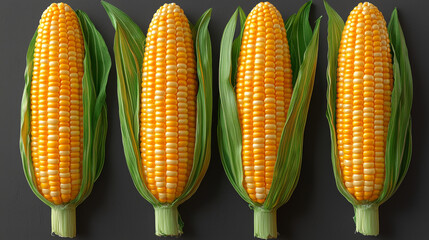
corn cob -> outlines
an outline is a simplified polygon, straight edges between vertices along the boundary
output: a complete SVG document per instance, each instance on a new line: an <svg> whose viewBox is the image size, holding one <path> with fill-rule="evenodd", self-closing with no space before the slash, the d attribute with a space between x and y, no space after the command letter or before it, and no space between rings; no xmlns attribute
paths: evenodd
<svg viewBox="0 0 429 240"><path fill-rule="evenodd" d="M346 22L342 36L338 59L337 96L337 139L340 163L344 184L349 192L359 201L372 201L378 198L384 184L385 172L385 154L387 131L390 118L390 101L393 84L392 63L390 49L390 43L384 18L380 11L371 3L366 2L358 5L351 12Z"/></svg>
<svg viewBox="0 0 429 240"><path fill-rule="evenodd" d="M279 12L270 2L263 2L256 5L247 17L240 7L236 10L226 26L222 37L219 67L219 85L220 107L218 137L222 163L229 180L241 197L250 205L254 212L254 237L265 239L277 238L277 224L276 219L277 209L289 200L297 184L300 171L304 129L313 87L317 58L320 19L317 20L313 32L308 19L311 2L304 4L297 13L284 22ZM241 33L234 39L237 14L240 14Z"/></svg>
<svg viewBox="0 0 429 240"><path fill-rule="evenodd" d="M207 169L210 157L210 150L212 102L212 75L211 44L208 28L211 12L211 8L204 13L192 28L182 9L174 3L164 5L156 11L149 26L147 38L139 27L123 12L109 3L101 1L116 31L114 48L118 78L118 95L123 144L128 167L135 185L140 194L153 205L155 212L155 234L159 236L177 236L183 234L177 207L195 193ZM138 120L134 117L138 110Z"/></svg>
<svg viewBox="0 0 429 240"><path fill-rule="evenodd" d="M62 237L74 237L76 233L76 208L89 194L95 181L100 174L104 161L104 144L107 128L107 124L105 100L105 88L111 63L107 48L101 36L85 13L81 11L73 11L69 5L62 3L53 3L43 13L36 32L29 46L27 54L27 65L25 75L26 80L22 102L21 115L21 131L20 146L25 175L29 184L35 195L51 208L51 216L52 232ZM89 67L93 71L86 71Z"/></svg>
<svg viewBox="0 0 429 240"><path fill-rule="evenodd" d="M379 235L379 206L390 198L396 191L406 174L411 158L411 122L410 113L412 101L412 76L405 41L396 10L394 10L388 28L381 12L372 4L367 2L358 4L351 12L345 24L337 13L325 2L325 7L329 16L328 29L328 41L329 45L327 78L329 87L327 92L328 104L327 115L331 130L332 160L337 187L346 199L354 206L356 231L365 235Z"/></svg>
<svg viewBox="0 0 429 240"><path fill-rule="evenodd" d="M146 42L143 69L140 120L140 145L143 168L147 186L153 195L161 202L171 202L180 196L187 182L192 166L195 142L196 106L196 98L197 86L195 57L191 30L187 19L183 11L178 5L172 3L163 5L155 14L149 26Z"/></svg>
<svg viewBox="0 0 429 240"><path fill-rule="evenodd" d="M81 178L81 163L83 151L83 123L82 86L84 47L83 38L78 19L74 11L67 4L59 3L53 3L43 14L39 24L34 54L34 60L33 75L31 87L31 141L33 165L39 191L46 199L56 204L66 203L74 199L80 190Z"/></svg>
<svg viewBox="0 0 429 240"><path fill-rule="evenodd" d="M279 143L286 118L292 93L292 74L289 48L282 16L272 4L267 2L261 2L255 6L246 19L238 63L237 83L236 92L240 122L242 130L242 161L244 173L244 186L251 199L256 202L263 203L271 187Z"/></svg>

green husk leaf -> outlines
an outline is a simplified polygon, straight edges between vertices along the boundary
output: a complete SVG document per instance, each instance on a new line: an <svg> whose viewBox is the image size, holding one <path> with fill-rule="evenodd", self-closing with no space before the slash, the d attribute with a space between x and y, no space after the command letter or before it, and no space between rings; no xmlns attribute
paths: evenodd
<svg viewBox="0 0 429 240"><path fill-rule="evenodd" d="M89 195L92 189L94 183L100 174L103 166L105 153L104 148L107 129L107 109L105 103L105 99L106 95L105 90L111 63L110 57L107 48L102 37L88 17L84 12L77 10L76 13L79 20L84 38L85 51L84 66L84 75L82 79L83 93L84 129L84 146L82 164L82 182L80 190L76 198L68 203L60 205L55 205L44 198L37 189L32 160L31 158L30 135L31 109L30 95L33 64L33 56L37 34L36 32L30 44L27 54L27 66L25 72L25 85L21 108L21 128L20 147L24 171L26 177L31 189L39 199L52 208L53 212L62 212L57 209L74 208L84 201ZM75 223L70 221L63 221L64 226L60 225L56 222L52 222L53 229L53 233L62 236L74 237L75 231ZM60 219L62 214L56 214L54 219Z"/></svg>
<svg viewBox="0 0 429 240"><path fill-rule="evenodd" d="M384 186L377 201L380 204L388 200L396 191L403 180L410 164L412 147L411 130L411 111L413 95L413 91L412 74L405 39L398 17L396 8L392 13L391 19L389 23L388 30L391 46L393 58L394 87L392 92L391 107L391 118L389 123L386 147L386 173Z"/></svg>
<svg viewBox="0 0 429 240"><path fill-rule="evenodd" d="M243 33L246 19L246 15L240 6L239 8L238 6L237 10L239 14L240 26L240 34L233 40L232 51L232 60L233 58L232 65L232 76L236 76L237 74L237 69L238 59L240 51L242 38ZM232 86L236 86L236 77L235 77L231 79L232 83L231 81Z"/></svg>
<svg viewBox="0 0 429 240"><path fill-rule="evenodd" d="M83 11L77 10L76 13L80 22L84 38L85 49L83 85L84 127L84 151L82 163L82 184L81 189L77 197L71 203L78 205L88 196L92 189L94 183L101 172L104 163L105 149L105 143L107 132L107 107L105 102L106 94L106 87L111 64L111 59L106 45L102 37L88 17Z"/></svg>
<svg viewBox="0 0 429 240"><path fill-rule="evenodd" d="M140 84L141 80L145 41L145 36L137 25L123 12L107 2L101 1L116 31L115 36L114 49L118 79L118 100L119 104L122 135L125 155L131 176L136 187L140 194L155 207L155 213L169 213L167 214L155 214L156 220L156 234L162 236L176 236L181 234L183 225L179 214L172 214L177 207L193 195L199 186L208 168L210 157L212 115L212 61L211 42L208 27L212 9L207 10L199 19L195 25L190 24L195 44L197 71L199 86L197 94L196 138L193 165L188 181L181 195L171 203L160 203L147 188L141 167L142 161L140 153L139 124ZM170 224L161 224L167 220ZM175 219L164 219L168 217Z"/></svg>
<svg viewBox="0 0 429 240"><path fill-rule="evenodd" d="M208 26L211 16L211 9L208 9L200 18L194 26L195 37L194 35L195 50L197 61L197 71L199 84L197 96L197 104L196 139L193 166L187 183L182 193L172 204L177 206L185 201L195 193L201 182L207 170L210 161L211 143L212 111L213 107L212 86L212 53L210 35L208 30Z"/></svg>
<svg viewBox="0 0 429 240"><path fill-rule="evenodd" d="M338 157L337 140L335 126L336 120L336 93L337 71L338 62L337 61L342 33L344 26L344 22L341 17L337 14L335 10L331 8L329 4L325 0L324 4L328 17L328 54L327 77L327 110L326 115L330 129L331 141L331 156L336 185L341 194L352 204L354 205L358 204L357 200L348 192L342 181L342 177Z"/></svg>
<svg viewBox="0 0 429 240"><path fill-rule="evenodd" d="M220 98L218 135L221 158L226 174L231 183L240 196L254 208L269 210L278 208L288 200L297 184L301 163L303 136L307 113L313 86L317 60L319 28L320 18L317 21L313 32L308 21L308 12L312 3L307 3L285 23L288 33L289 45L299 50L291 52L291 61L299 66L291 66L297 69L296 80L286 123L283 132L276 163L274 177L271 189L264 204L262 205L251 200L243 186L243 173L241 155L242 142L241 135L241 127L239 123L236 98L234 89L237 69L237 63L241 42L241 34L233 41L236 24L236 20L239 9L235 11L225 28L221 43L219 70L219 86ZM244 22L243 18L242 27Z"/></svg>
<svg viewBox="0 0 429 240"><path fill-rule="evenodd" d="M293 79L293 86L295 84L304 55L305 52L313 35L309 20L309 16L310 8L312 3L313 2L309 1L302 6L297 13L291 16L286 22L285 27L287 31L287 35L291 58L292 71Z"/></svg>
<svg viewBox="0 0 429 240"><path fill-rule="evenodd" d="M114 6L104 1L101 2L107 13L115 29L114 52L117 74L119 116L121 124L121 129L124 152L129 171L135 186L139 193L149 202L155 206L162 205L151 193L144 182L141 160L139 138L140 84L142 74L141 70L143 63L145 41L146 37L140 29L132 20L129 16Z"/></svg>
<svg viewBox="0 0 429 240"><path fill-rule="evenodd" d="M234 46L233 42L236 25L237 17L239 10L238 8L228 22L225 28L221 41L219 67L219 122L217 131L219 140L218 143L222 162L226 175L236 191L247 203L251 204L253 203L243 186L243 174L241 156L242 140L238 114L236 98L233 83L235 83L236 75L231 74L237 72L237 64L238 54L233 55L234 50L233 47L238 48L240 47L241 43Z"/></svg>
<svg viewBox="0 0 429 240"><path fill-rule="evenodd" d="M289 30L290 32L291 26L296 16L296 12L295 14L293 14L287 19L286 19L284 23L286 31L287 31L288 34Z"/></svg>
<svg viewBox="0 0 429 240"><path fill-rule="evenodd" d="M308 12L311 5L307 3L300 10L294 18L291 29L299 29L287 36L291 41L291 49L306 49L302 53L298 51L291 51L291 61L299 64L299 71L294 86L285 126L283 130L276 161L273 180L271 188L263 205L264 209L276 209L288 201L297 185L301 168L302 153L304 133L307 116L313 88L318 56L320 17L316 22L313 33L310 28L308 33L301 33L307 28L301 28L297 27L308 23ZM307 44L305 39L310 35L310 40ZM307 17L302 17L302 15L307 15ZM291 40L296 38L298 41Z"/></svg>

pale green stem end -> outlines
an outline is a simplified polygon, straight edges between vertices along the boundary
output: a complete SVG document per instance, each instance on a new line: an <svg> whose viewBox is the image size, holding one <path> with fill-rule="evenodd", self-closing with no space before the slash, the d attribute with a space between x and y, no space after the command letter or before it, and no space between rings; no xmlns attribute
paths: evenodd
<svg viewBox="0 0 429 240"><path fill-rule="evenodd" d="M61 237L74 238L76 235L76 206L72 205L62 206L55 206L51 208L51 228L52 234L54 234Z"/></svg>
<svg viewBox="0 0 429 240"><path fill-rule="evenodd" d="M270 239L277 238L277 229L276 214L276 210L268 210L257 207L255 208L254 209L254 236L261 239Z"/></svg>
<svg viewBox="0 0 429 240"><path fill-rule="evenodd" d="M373 236L377 236L379 233L379 220L378 205L361 205L359 206L355 206L354 211L355 209L355 214L356 232L358 232L364 235Z"/></svg>
<svg viewBox="0 0 429 240"><path fill-rule="evenodd" d="M182 230L180 225L179 224L179 214L177 208L177 206L163 206L159 207L155 207L155 234L158 236L179 236L182 234Z"/></svg>

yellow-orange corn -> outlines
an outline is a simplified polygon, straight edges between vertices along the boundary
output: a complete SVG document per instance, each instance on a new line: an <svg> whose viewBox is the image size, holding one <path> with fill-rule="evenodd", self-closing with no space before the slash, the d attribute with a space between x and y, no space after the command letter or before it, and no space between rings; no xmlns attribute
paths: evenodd
<svg viewBox="0 0 429 240"><path fill-rule="evenodd" d="M257 4L246 19L238 62L238 71L236 92L238 102L239 116L242 132L242 159L244 174L244 187L253 201L263 203L270 189L281 135L286 119L292 92L292 74L289 47L283 20L277 9L271 3L266 2Z"/></svg>
<svg viewBox="0 0 429 240"><path fill-rule="evenodd" d="M186 184L192 167L195 141L197 80L196 79L196 64L191 30L188 21L182 9L177 5L173 3L163 5L155 14L149 26L146 42L143 66L143 73L141 97L140 122L140 146L145 180L150 191L160 202L171 202L181 194Z"/></svg>
<svg viewBox="0 0 429 240"><path fill-rule="evenodd" d="M43 14L37 32L37 36L34 53L34 60L33 75L31 85L31 152L38 190L48 200L56 204L66 203L74 199L80 190L81 180L81 163L83 152L83 121L82 87L84 46L83 37L78 19L74 11L66 4L61 3L57 4L53 3Z"/></svg>
<svg viewBox="0 0 429 240"><path fill-rule="evenodd" d="M393 82L392 65L388 33L386 27L386 23L382 14L375 6L366 2L360 4L351 11L344 28L342 36L338 59L336 127L337 127L338 148L343 181L347 189L358 200L377 200L384 183L385 173L385 153L387 130L390 118L390 105Z"/></svg>

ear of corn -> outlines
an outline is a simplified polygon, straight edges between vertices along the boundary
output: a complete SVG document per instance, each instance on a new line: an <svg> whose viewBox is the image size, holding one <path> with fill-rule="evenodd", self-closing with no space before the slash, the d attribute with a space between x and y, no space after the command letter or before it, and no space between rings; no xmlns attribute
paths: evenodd
<svg viewBox="0 0 429 240"><path fill-rule="evenodd" d="M89 194L95 181L99 175L104 161L104 145L107 128L106 107L104 101L107 78L111 63L107 48L102 38L85 13L79 11L75 13L67 4L59 3L54 3L44 12L38 28L30 44L27 55L27 66L25 74L25 87L22 101L20 146L25 176L32 190L41 200L52 208L52 232L63 237L74 237L76 233L75 209ZM95 69L92 64L97 64Z"/></svg>
<svg viewBox="0 0 429 240"><path fill-rule="evenodd" d="M174 4L164 4L155 14L149 26L146 42L142 73L143 73L140 109L140 150L143 161L143 172L147 186L153 195L162 203L170 203L180 196L187 182L192 164L195 142L195 136L196 92L197 88L195 56L191 31L188 21L180 7Z"/></svg>
<svg viewBox="0 0 429 240"><path fill-rule="evenodd" d="M110 4L102 2L116 30L114 48L118 77L118 95L123 144L127 163L136 188L144 198L155 207L155 234L161 236L176 236L181 234L183 224L177 211L178 206L195 193L207 169L210 155L212 96L211 44L208 29L211 10L206 11L191 29L182 9L175 4L165 4L155 14L149 27L147 38L133 21L124 13Z"/></svg>
<svg viewBox="0 0 429 240"><path fill-rule="evenodd" d="M289 50L283 19L275 7L268 3L259 3L251 12L245 22L240 53L238 60L238 67L236 91L240 123L242 131L242 158L244 173L244 186L252 201L263 203L272 183L278 145L286 118L292 92L292 75Z"/></svg>
<svg viewBox="0 0 429 240"><path fill-rule="evenodd" d="M237 9L225 28L221 43L219 71L220 111L219 115L218 136L222 162L226 173L231 183L242 198L249 203L254 211L254 233L256 237L265 239L277 237L276 218L276 209L288 201L297 183L300 170L304 129L313 86L316 66L318 46L319 18L312 32L308 19L311 3L306 4L284 24L277 10L270 3L259 3L247 18L241 9ZM241 34L234 40L237 14L240 14ZM297 69L294 75L290 69ZM274 13L264 15L264 11ZM280 72L270 72L271 68ZM288 42L290 47L290 61L289 57ZM275 48L281 45L283 50ZM260 101L265 104L258 105ZM238 89L236 94L234 88ZM275 116L273 121L271 115ZM271 45L272 40L275 44Z"/></svg>
<svg viewBox="0 0 429 240"><path fill-rule="evenodd" d="M398 19L396 9L393 13L387 30L383 17L376 7L369 3L359 4L352 12L345 26L340 16L325 2L325 7L329 17L328 28L328 68L327 72L328 88L327 96L328 102L327 116L331 130L332 159L337 186L339 190L355 208L356 231L366 235L378 235L379 231L378 214L378 207L394 194L402 181L407 171L411 157L411 121L410 114L412 99L412 77L405 40ZM364 36L366 41L358 39ZM354 111L348 110L349 105ZM367 112L373 109L373 113Z"/></svg>

